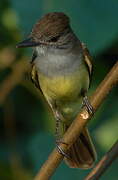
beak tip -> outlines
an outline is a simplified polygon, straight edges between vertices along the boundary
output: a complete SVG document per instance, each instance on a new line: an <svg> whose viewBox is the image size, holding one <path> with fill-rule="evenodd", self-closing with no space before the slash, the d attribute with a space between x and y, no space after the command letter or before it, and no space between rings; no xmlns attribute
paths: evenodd
<svg viewBox="0 0 118 180"><path fill-rule="evenodd" d="M28 39L27 39L21 42L16 45L16 48L20 48L33 47L38 45L41 44L34 41L30 38Z"/></svg>
<svg viewBox="0 0 118 180"><path fill-rule="evenodd" d="M24 46L24 43L23 45L21 41L20 43L16 44L16 48L20 48Z"/></svg>

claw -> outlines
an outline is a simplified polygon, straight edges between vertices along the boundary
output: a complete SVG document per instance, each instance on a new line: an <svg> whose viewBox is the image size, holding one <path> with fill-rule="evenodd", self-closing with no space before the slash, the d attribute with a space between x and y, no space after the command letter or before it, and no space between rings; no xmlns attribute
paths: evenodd
<svg viewBox="0 0 118 180"><path fill-rule="evenodd" d="M67 145L68 145L68 144L59 139L57 140L56 141L56 145L58 145L60 143Z"/></svg>
<svg viewBox="0 0 118 180"><path fill-rule="evenodd" d="M68 145L67 143L63 142L58 140L57 142L56 140L56 146L59 153L65 157L69 159L71 158L68 156L68 153L67 155L59 145L59 143L62 143Z"/></svg>
<svg viewBox="0 0 118 180"><path fill-rule="evenodd" d="M90 113L88 114L92 114L90 115L94 114L94 110L92 106L89 101L87 96L86 95L83 99L83 106L85 106L86 107L88 112Z"/></svg>

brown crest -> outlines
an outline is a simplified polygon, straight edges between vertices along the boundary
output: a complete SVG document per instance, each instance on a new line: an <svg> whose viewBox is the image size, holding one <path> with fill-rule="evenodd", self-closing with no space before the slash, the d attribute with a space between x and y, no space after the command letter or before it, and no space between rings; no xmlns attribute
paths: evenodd
<svg viewBox="0 0 118 180"><path fill-rule="evenodd" d="M47 40L51 38L59 36L60 34L64 32L64 31L69 25L69 20L68 15L67 17L64 13L60 12L52 12L54 13L49 13L47 14L38 21L35 25L32 31L31 35L35 41L43 40Z"/></svg>

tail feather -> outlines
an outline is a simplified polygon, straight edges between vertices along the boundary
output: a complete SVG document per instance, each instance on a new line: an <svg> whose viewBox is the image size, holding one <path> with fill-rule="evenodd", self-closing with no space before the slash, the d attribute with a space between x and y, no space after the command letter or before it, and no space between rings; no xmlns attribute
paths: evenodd
<svg viewBox="0 0 118 180"><path fill-rule="evenodd" d="M68 158L64 158L65 162L72 168L78 168L87 169L92 167L96 159L96 154L95 149L92 142L87 128L84 128L84 129L77 140L76 141L70 148L68 152L68 157L69 155L70 159Z"/></svg>

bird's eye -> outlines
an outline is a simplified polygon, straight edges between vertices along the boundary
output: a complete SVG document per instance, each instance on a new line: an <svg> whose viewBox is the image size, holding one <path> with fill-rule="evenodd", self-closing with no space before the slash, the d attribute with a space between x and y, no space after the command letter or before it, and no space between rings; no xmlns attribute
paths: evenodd
<svg viewBox="0 0 118 180"><path fill-rule="evenodd" d="M57 42L60 36L55 36L57 37L52 37L50 40L50 42Z"/></svg>

